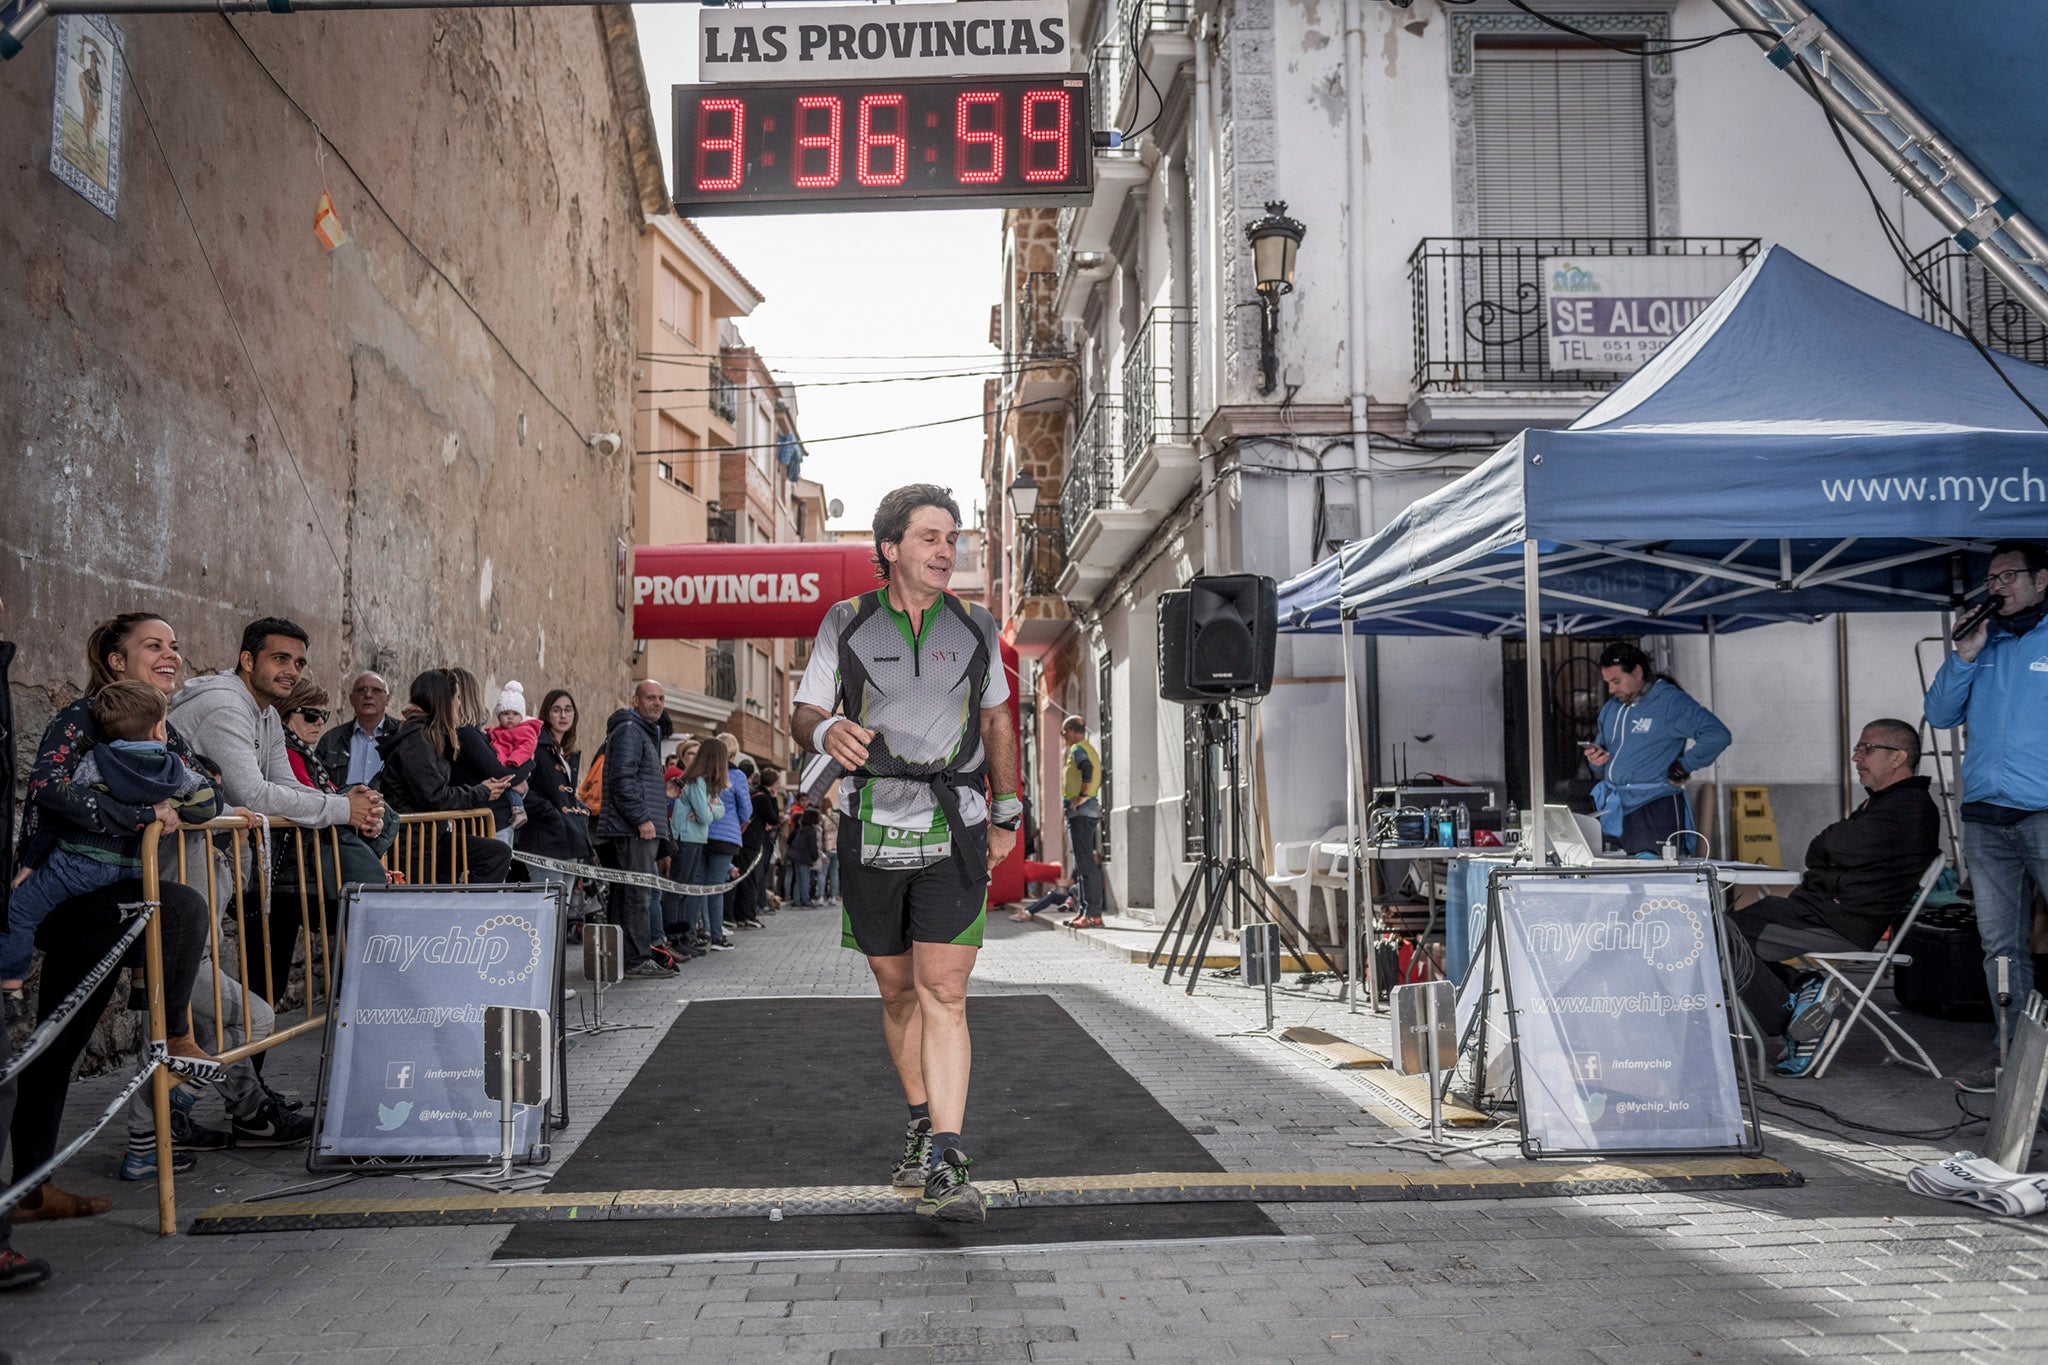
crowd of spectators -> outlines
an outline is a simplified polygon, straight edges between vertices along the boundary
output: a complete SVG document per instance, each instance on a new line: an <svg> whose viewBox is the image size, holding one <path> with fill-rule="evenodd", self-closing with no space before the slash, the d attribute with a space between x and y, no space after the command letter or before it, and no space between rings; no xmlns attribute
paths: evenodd
<svg viewBox="0 0 2048 1365"><path fill-rule="evenodd" d="M1 886L0 991L9 1024L31 1013L39 1025L83 987L86 996L49 1045L0 1092L0 1125L16 1182L54 1155L72 1076L122 976L97 970L130 926L122 906L144 900L140 850L149 826L161 826L159 903L176 1171L191 1169L198 1153L228 1147L303 1146L313 1130L302 1104L264 1083L263 1052L222 1066L216 1055L273 1031L276 1012L295 1002L306 927L335 929L343 886L409 881L550 881L563 885L578 917L600 904L625 930L633 973L666 977L695 955L734 948L732 929L757 928L787 900L817 905L837 891L823 868L830 846L816 812L782 808L779 771L742 755L733 735L670 736L661 684L642 681L586 755L575 696L556 687L529 716L523 685L508 682L487 713L479 680L463 667L430 668L413 678L401 703L375 671L352 678L343 714L311 673L309 632L285 618L261 618L245 628L234 669L188 680L173 625L154 613L130 612L101 623L88 638L86 693L57 712L39 740L15 834L11 706L0 713L8 771L0 774ZM707 891L684 896L585 880L569 868L527 867L513 850L555 862L654 872ZM156 1178L155 1111L149 1087L130 1102L123 1180ZM43 1181L14 1211L24 1222L101 1215L112 1203ZM405 859L391 857L403 816L489 810L489 837L428 819ZM9 1250L10 1218L0 1214L0 1288L40 1282L50 1270ZM236 867L227 835L198 828L223 813L248 819L244 861ZM216 974L210 946L238 927L246 945L247 981L232 948ZM145 1009L139 943L120 963L135 972L127 1004ZM211 1094L223 1103L225 1127L208 1127L197 1108ZM240 884L243 923L221 924ZM0 699L14 647L0 641Z"/></svg>

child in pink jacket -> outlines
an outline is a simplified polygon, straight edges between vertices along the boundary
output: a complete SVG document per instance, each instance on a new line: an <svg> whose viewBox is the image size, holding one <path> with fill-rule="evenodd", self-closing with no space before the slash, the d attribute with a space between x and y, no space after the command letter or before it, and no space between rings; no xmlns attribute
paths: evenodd
<svg viewBox="0 0 2048 1365"><path fill-rule="evenodd" d="M484 732L502 764L509 768L518 767L534 757L543 723L539 718L527 718L527 704L522 685L514 680L507 683L496 703L497 724ZM508 792L513 814L512 826L515 830L527 822L522 800L528 785L522 781Z"/></svg>

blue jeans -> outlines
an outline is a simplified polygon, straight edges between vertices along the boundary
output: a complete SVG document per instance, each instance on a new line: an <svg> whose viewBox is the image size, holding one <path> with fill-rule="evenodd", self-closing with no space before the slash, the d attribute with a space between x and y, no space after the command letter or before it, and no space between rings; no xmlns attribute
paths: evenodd
<svg viewBox="0 0 2048 1365"><path fill-rule="evenodd" d="M836 851L826 852L822 877L822 899L829 901L839 898L839 862Z"/></svg>
<svg viewBox="0 0 2048 1365"><path fill-rule="evenodd" d="M694 897L696 907L695 922L708 940L715 940L725 937L725 927L723 915L724 893ZM704 845L703 868L697 880L700 885L720 885L728 879L733 864L733 854L712 850Z"/></svg>
<svg viewBox="0 0 2048 1365"><path fill-rule="evenodd" d="M2008 985L2014 1007L2006 1012L2007 1035L2034 985L2031 939L2033 885L2048 889L2048 812L2038 812L2008 827L1965 820L1963 842L1975 898L1975 911L1985 958L1986 979L1995 1002L1997 993L1996 959L2002 954L2009 960Z"/></svg>
<svg viewBox="0 0 2048 1365"><path fill-rule="evenodd" d="M1099 854L1100 815L1085 815L1069 813L1066 820L1074 872L1077 907L1082 915L1098 917L1104 914L1107 906Z"/></svg>
<svg viewBox="0 0 2048 1365"><path fill-rule="evenodd" d="M138 874L133 870L107 864L61 848L54 848L45 861L22 885L13 891L7 916L11 929L0 937L0 981L25 979L33 959L35 931L52 910L67 900L96 891Z"/></svg>
<svg viewBox="0 0 2048 1365"><path fill-rule="evenodd" d="M805 905L814 902L815 882L815 871L809 864L795 864L793 867L791 904Z"/></svg>
<svg viewBox="0 0 2048 1365"><path fill-rule="evenodd" d="M705 845L683 841L676 844L670 860L669 880L685 884L697 884L701 877ZM670 939L675 939L689 931L695 922L693 903L697 898L664 891L663 896L665 922Z"/></svg>

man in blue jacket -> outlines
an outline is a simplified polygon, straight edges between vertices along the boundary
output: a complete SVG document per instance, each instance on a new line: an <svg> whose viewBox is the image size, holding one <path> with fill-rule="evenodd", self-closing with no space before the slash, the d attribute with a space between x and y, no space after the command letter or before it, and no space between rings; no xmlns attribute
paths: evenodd
<svg viewBox="0 0 2048 1365"><path fill-rule="evenodd" d="M1670 679L1656 674L1646 653L1632 644L1610 644L1598 661L1610 695L1598 717L1598 741L1583 749L1587 762L1605 790L1596 789L1596 801L1601 807L1603 831L1627 854L1654 853L1677 832L1694 828L1683 785L1693 773L1710 765L1733 738L1724 724ZM1680 852L1691 853L1691 839L1683 840Z"/></svg>
<svg viewBox="0 0 2048 1365"><path fill-rule="evenodd" d="M2007 958L2009 989L2016 1005L2023 1005L2035 983L2030 946L2032 898L2027 882L2048 888L2048 625L2048 550L2034 542L2010 541L1995 545L1987 576L1988 595L1999 603L1993 614L1954 644L1954 653L1938 672L1924 700L1925 718L1938 729L1968 724L1968 740L1962 768L1963 844L1973 889L1988 984L1996 991L1996 959ZM1969 1088L1982 1088L1992 1077L1965 1078ZM2006 1012L2009 1029L2017 1011Z"/></svg>

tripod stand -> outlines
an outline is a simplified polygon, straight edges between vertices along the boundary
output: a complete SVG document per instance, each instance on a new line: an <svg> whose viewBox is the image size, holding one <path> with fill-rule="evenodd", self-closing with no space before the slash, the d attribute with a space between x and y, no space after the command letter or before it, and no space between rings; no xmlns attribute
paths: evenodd
<svg viewBox="0 0 2048 1365"><path fill-rule="evenodd" d="M1336 959L1295 915L1246 854L1240 774L1240 717L1233 703L1209 702L1200 706L1203 753L1203 778L1200 792L1203 851L1194 876L1184 887L1146 965L1156 966L1165 954L1164 981L1171 982L1176 966L1186 962L1186 993L1194 991L1212 936L1227 907L1272 924L1284 923L1328 964ZM1215 759L1220 752L1224 763L1223 782L1229 801L1227 856L1219 856L1219 807ZM1183 960L1182 949L1192 939L1192 953Z"/></svg>

